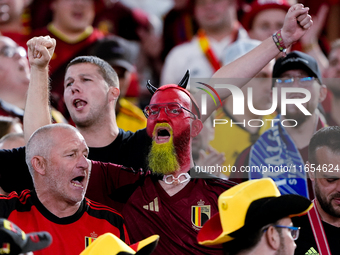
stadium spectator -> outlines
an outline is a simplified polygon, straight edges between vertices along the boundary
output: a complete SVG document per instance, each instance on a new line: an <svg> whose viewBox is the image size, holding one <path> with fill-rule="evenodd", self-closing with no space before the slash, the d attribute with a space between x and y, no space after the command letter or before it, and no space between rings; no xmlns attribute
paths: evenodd
<svg viewBox="0 0 340 255"><path fill-rule="evenodd" d="M245 149L255 142L260 135L270 127L270 120L274 118L275 114L268 114L264 116L260 116L252 112L248 106L248 98L251 96L248 93L250 87L252 90L252 95L251 95L253 107L258 110L269 110L272 104L271 85L272 69L274 64L274 60L272 60L248 83L242 88L243 95L245 96L244 105L244 114L241 115L233 114L235 108L234 104L234 99L230 98L226 99L223 103L223 106L216 110L215 117L215 136L210 145L218 151L225 154L225 160L222 164L227 167L233 166L239 154ZM260 44L260 40L244 39L243 40L239 40L229 46L224 57L224 63L227 64L242 56ZM230 172L226 171L223 173L229 177Z"/></svg>
<svg viewBox="0 0 340 255"><path fill-rule="evenodd" d="M258 167L258 171L248 171L232 173L230 178L236 178L239 173L242 180L255 179L263 177L270 177L275 180L282 194L298 194L306 197L313 198L314 196L310 183L307 186L307 174L304 170L304 165L308 158L308 145L312 136L316 131L324 126L324 124L317 109L318 104L324 100L326 96L327 90L326 86L322 84L322 78L317 63L314 58L302 52L295 51L288 53L287 57L278 59L273 68L273 87L278 89L278 98L279 114L272 123L272 127L262 134L255 144L249 147L240 154L236 162L236 169L240 170L247 166L251 168ZM307 89L311 95L310 99L305 101L299 109L295 104L287 104L283 110L280 106L283 89L300 88ZM301 99L305 96L300 92L287 91L287 99ZM302 112L303 106L310 114ZM243 181L232 179L238 182ZM268 168L267 172L264 167ZM272 169L268 169L271 165Z"/></svg>
<svg viewBox="0 0 340 255"><path fill-rule="evenodd" d="M195 18L199 26L199 30L195 37L190 42L184 43L173 48L166 57L161 76L161 84L168 84L177 83L181 78L180 74L186 69L190 69L192 77L209 78L221 67L222 58L229 44L239 39L248 37L247 33L240 24L237 19L237 7L236 0L194 0L194 8Z"/></svg>
<svg viewBox="0 0 340 255"><path fill-rule="evenodd" d="M173 2L174 6L172 8L165 16L163 22L163 27L162 40L163 46L161 55L163 62L172 48L182 43L190 41L196 33L198 28L196 22L194 18L194 0L174 0Z"/></svg>
<svg viewBox="0 0 340 255"><path fill-rule="evenodd" d="M16 44L13 40L8 37L0 35L0 115L7 116L18 117L22 122L23 116L23 110L25 106L26 99L26 95L29 83L30 76L29 71L29 67L28 62L26 56L26 50Z"/></svg>
<svg viewBox="0 0 340 255"><path fill-rule="evenodd" d="M0 4L0 34L9 37L13 40L19 45L26 48L26 43L29 38L30 31L29 13L28 6L32 0L2 0Z"/></svg>
<svg viewBox="0 0 340 255"><path fill-rule="evenodd" d="M287 12L291 5L285 0L254 0L250 5L248 9L244 13L242 19L242 24L244 28L248 31L250 38L257 40L263 41L264 40L273 34L283 26L284 19Z"/></svg>
<svg viewBox="0 0 340 255"><path fill-rule="evenodd" d="M120 95L115 107L117 123L118 127L126 131L130 131L135 132L146 127L146 119L141 109L127 98L125 98L130 87L132 78L136 76L135 62L136 60L133 47L130 42L117 36L111 36L99 40L94 46L92 54L106 61L111 65L118 75Z"/></svg>
<svg viewBox="0 0 340 255"><path fill-rule="evenodd" d="M63 86L65 71L65 69L70 60L79 55L88 55L91 48L97 40L104 37L104 34L100 31L92 26L95 15L96 8L100 3L102 1L92 0L84 1L52 0L50 2L50 7L53 13L53 17L51 23L44 27L33 31L30 37L37 36L49 36L56 39L58 46L50 63L51 91L51 99L52 106L62 113L67 119L69 117L64 103L63 94L64 87Z"/></svg>
<svg viewBox="0 0 340 255"><path fill-rule="evenodd" d="M195 165L204 168L211 166L221 165L225 160L224 153L220 153L216 150L210 145L209 146L210 141L214 139L215 135L215 130L213 126L213 116L211 116L203 123L203 127L201 131L197 136L192 139L192 154ZM219 176L217 177L223 178L226 176L217 172L212 172L210 173Z"/></svg>
<svg viewBox="0 0 340 255"><path fill-rule="evenodd" d="M311 139L309 146L309 151L307 167L309 176L312 182L315 193L315 198L313 201L314 207L307 215L293 220L295 226L301 227L300 237L297 241L296 255L313 254L340 254L340 249L338 242L340 235L339 231L340 223L340 211L339 207L340 187L339 162L340 144L340 128L336 126L332 127L325 127L317 131Z"/></svg>
<svg viewBox="0 0 340 255"><path fill-rule="evenodd" d="M144 178L141 171L134 173L141 181L136 188L128 184L124 192L119 192L119 196L113 193L122 185L130 183L134 180L125 176L130 170L122 168L117 172L117 166L108 165L92 162L92 173L88 191L87 196L91 194L99 200L104 200L108 203L110 199L122 200L133 192L123 210L125 217L129 218L129 229L134 239L141 240L140 235L147 236L150 230L159 229L162 241L157 248L159 253L164 253L168 251L170 241L176 251L195 251L195 253L205 250L219 254L220 248L205 248L198 246L195 240L197 232L204 220L195 220L195 225L191 225L189 216L192 210L191 205L185 207L187 194L196 198L187 200L193 202L198 211L202 205L201 200L210 205L207 210L213 213L217 211L216 199L218 195L232 184L218 179L201 179L193 178L187 173L194 165L191 157L190 144L191 138L197 135L202 127L198 107L191 108L191 95L184 88L188 82L189 78L187 74L180 83L181 86L171 85L163 86L157 90L149 84L148 88L154 93L150 105L145 111L149 119L146 131L148 136L153 138L154 149L150 151L148 168L166 178L161 182L157 176L145 174ZM81 93L86 83L89 95L108 95L107 100L113 104L118 97L117 78L107 78L115 75L112 67L94 57L80 57L71 62L65 78L65 86L70 94L69 106L73 111L75 119L85 121L88 114L87 99L83 100L71 95ZM55 41L47 37L32 39L29 43L29 55L32 73L28 96L28 103L26 107L25 130L27 137L38 127L46 124L50 121L48 109L48 72L47 65L52 56L55 45ZM253 51L218 71L215 76L229 77L234 75L242 77L252 77L272 59L280 51L269 37ZM288 46L301 37L312 23L307 9L300 5L295 5L287 15L287 20L283 28L283 39ZM188 225L176 224L168 216L174 214L183 215L183 207L187 211L186 216ZM161 226L164 222L168 222L168 226L182 233L187 241L184 247L180 235L174 235L172 230L167 231ZM248 64L250 60L255 64L251 68L239 70L238 65L244 61ZM176 144L175 149L169 149L177 153L162 153L162 147L173 146L172 141ZM180 209L173 209L172 202L165 197L174 199L178 204ZM1 179L9 182L8 176L1 168ZM163 210L157 221L155 213L156 208ZM213 103L208 101L209 116L213 110ZM2 156L11 154L15 151L0 151ZM156 193L147 189L159 189L159 197L154 197ZM104 124L104 117L100 115L100 125ZM225 92L221 94L222 99L229 94ZM82 178L76 178L75 182L83 182ZM244 85L244 81L235 84L239 86ZM149 194L141 199L142 193ZM79 124L79 129L87 135ZM144 144L138 144L138 150ZM14 187L13 183L6 183L10 186ZM195 188L195 192L186 191ZM95 103L103 104L96 99ZM205 120L207 116L203 116L201 120ZM136 201L140 207L136 208ZM134 221L133 216L139 219ZM158 156L159 151L163 157ZM7 161L12 156L7 156ZM107 175L113 175L110 179ZM111 172L110 166L114 168ZM151 224L142 225L148 222Z"/></svg>
<svg viewBox="0 0 340 255"><path fill-rule="evenodd" d="M327 124L331 126L338 126L340 122L340 114L337 110L340 103L340 90L339 86L340 70L340 38L332 43L331 49L329 55L328 54L329 65L324 71L323 75L325 79L325 83L327 87L331 94L330 95L328 103L330 107L325 107L326 117Z"/></svg>
<svg viewBox="0 0 340 255"><path fill-rule="evenodd" d="M226 191L220 195L218 200L219 206L219 213L212 217L203 227L199 233L197 238L199 243L204 245L223 244L224 255L246 255L250 254L267 255L293 255L296 247L294 240L298 239L300 229L292 224L292 218L306 214L313 206L310 200L298 195L281 195L273 180L269 178L265 178L257 180L251 180L238 185Z"/></svg>
<svg viewBox="0 0 340 255"><path fill-rule="evenodd" d="M49 247L43 250L40 254L79 254L86 247L99 235L110 232L129 244L129 238L126 232L122 216L110 208L85 198L90 174L90 163L88 159L88 148L84 139L77 129L67 124L51 124L38 129L31 137L27 144L26 162L34 183L34 190L24 190L19 196L15 191L6 196L0 196L0 217L8 219L21 227L24 232L46 231L51 234L53 241Z"/></svg>

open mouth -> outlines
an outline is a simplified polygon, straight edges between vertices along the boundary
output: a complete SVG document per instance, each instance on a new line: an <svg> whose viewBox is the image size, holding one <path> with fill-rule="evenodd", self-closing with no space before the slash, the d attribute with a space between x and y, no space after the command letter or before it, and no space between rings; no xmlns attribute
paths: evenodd
<svg viewBox="0 0 340 255"><path fill-rule="evenodd" d="M79 188L83 188L83 181L85 180L85 176L78 176L76 177L71 180L71 184L76 187Z"/></svg>
<svg viewBox="0 0 340 255"><path fill-rule="evenodd" d="M156 132L155 139L156 143L165 143L169 141L171 136L170 133L170 132L169 128L161 127L159 128L157 128L155 134Z"/></svg>
<svg viewBox="0 0 340 255"><path fill-rule="evenodd" d="M81 109L85 107L87 103L87 102L80 99L76 99L73 101L73 105L74 105L76 109Z"/></svg>
<svg viewBox="0 0 340 255"><path fill-rule="evenodd" d="M337 205L340 205L340 198L338 197L334 197L333 200Z"/></svg>

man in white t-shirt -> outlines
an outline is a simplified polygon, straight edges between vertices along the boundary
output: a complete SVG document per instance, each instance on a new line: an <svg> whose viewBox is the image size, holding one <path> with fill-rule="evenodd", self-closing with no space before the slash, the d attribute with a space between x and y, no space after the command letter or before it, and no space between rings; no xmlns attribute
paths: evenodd
<svg viewBox="0 0 340 255"><path fill-rule="evenodd" d="M173 48L169 53L165 60L161 76L161 80L160 84L165 84L178 83L183 75L183 70L190 69L191 78L209 78L219 68L223 54L229 44L239 39L249 38L247 33L240 24L237 19L237 5L236 0L195 0L194 13L200 29L198 33L190 42L182 44Z"/></svg>

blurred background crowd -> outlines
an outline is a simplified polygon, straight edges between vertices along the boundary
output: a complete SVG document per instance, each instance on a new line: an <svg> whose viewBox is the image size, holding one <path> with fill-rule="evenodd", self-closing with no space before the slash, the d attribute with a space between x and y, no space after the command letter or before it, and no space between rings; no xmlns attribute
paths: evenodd
<svg viewBox="0 0 340 255"><path fill-rule="evenodd" d="M186 70L190 68L191 78L208 78L224 64L228 63L250 50L239 47L230 48L232 44L242 41L256 40L261 41L269 37L282 27L285 14L295 0L0 0L0 132L0 138L11 132L22 133L22 122L29 79L29 68L26 56L26 41L34 36L49 35L57 40L57 46L50 64L50 78L52 115L54 122L64 122L73 124L63 100L64 80L65 68L72 58L82 55L95 55L109 62L117 72L120 83L120 97L116 109L118 128L134 131L146 127L146 119L141 110L149 103L150 95L145 86L147 79L156 87L171 83L178 83ZM310 13L313 17L314 25L303 38L290 49L304 52L315 58L324 77L329 78L338 78L340 54L338 38L340 38L340 4L338 0L315 1L311 0L302 0L301 3L310 8ZM236 150L232 145L231 137L227 137L229 147L220 140L225 132L212 127L212 120L205 123L205 131L194 140L193 152L195 161L202 166L210 162L227 165L233 165L240 152L255 142L266 127L259 128L245 127L237 135L230 133L240 141L241 137L245 139ZM340 121L339 113L335 111L339 95L336 82L325 84L329 87L327 97L318 107L328 125L337 125ZM258 105L257 109L269 107L271 86L267 86L254 96L254 107L256 99L267 106ZM235 118L230 113L232 103L227 101L215 114L220 118ZM259 74L257 78L272 78L272 64ZM12 139L18 139L19 143L12 146L24 145L21 136ZM4 144L0 139L0 148L7 148ZM257 116L245 116L249 119L253 119ZM214 136L214 132L222 133Z"/></svg>

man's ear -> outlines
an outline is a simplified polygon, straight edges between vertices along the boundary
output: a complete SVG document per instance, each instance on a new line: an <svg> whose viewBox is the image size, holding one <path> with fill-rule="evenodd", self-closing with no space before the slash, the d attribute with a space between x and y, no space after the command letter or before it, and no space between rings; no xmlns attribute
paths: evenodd
<svg viewBox="0 0 340 255"><path fill-rule="evenodd" d="M35 171L41 175L45 175L46 173L46 161L43 157L39 156L35 156L31 159L31 163Z"/></svg>
<svg viewBox="0 0 340 255"><path fill-rule="evenodd" d="M114 87L110 86L112 87L109 87L109 98L108 96L109 101L117 100L120 94L120 92L119 88Z"/></svg>
<svg viewBox="0 0 340 255"><path fill-rule="evenodd" d="M195 137L199 134L203 127L203 124L201 120L200 119L197 119L193 120L191 127L191 137Z"/></svg>
<svg viewBox="0 0 340 255"><path fill-rule="evenodd" d="M309 161L306 161L306 167L310 170L306 172L308 173L307 174L311 181L314 182L315 178L315 172L312 172L310 168L311 167L311 163L310 165Z"/></svg>
<svg viewBox="0 0 340 255"><path fill-rule="evenodd" d="M320 88L320 92L319 101L320 103L324 101L327 95L327 89L326 85L322 84Z"/></svg>
<svg viewBox="0 0 340 255"><path fill-rule="evenodd" d="M280 246L280 237L278 231L273 226L269 226L269 227L265 233L265 237L268 245L271 249L276 250L278 250Z"/></svg>

